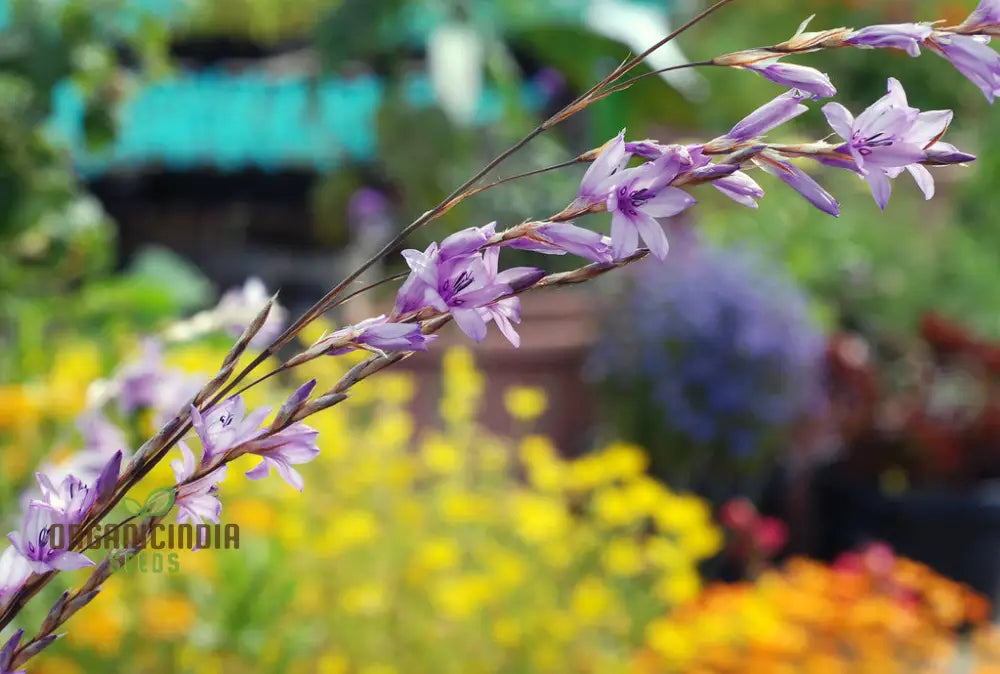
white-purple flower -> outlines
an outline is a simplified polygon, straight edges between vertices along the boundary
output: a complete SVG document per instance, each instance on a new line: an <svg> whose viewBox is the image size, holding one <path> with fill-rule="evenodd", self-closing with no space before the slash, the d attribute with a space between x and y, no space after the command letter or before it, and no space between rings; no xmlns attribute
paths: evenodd
<svg viewBox="0 0 1000 674"><path fill-rule="evenodd" d="M855 119L845 107L837 103L830 103L824 106L823 111L832 128L846 141L842 151L850 153L862 175L869 184L877 204L884 210L891 193L890 178L896 178L904 169L909 171L928 200L934 193L934 182L928 170L919 163L926 158L925 150L942 136L950 124L952 113L946 110L922 112L908 105L904 90L897 80L889 78L888 93L867 109Z"/></svg>
<svg viewBox="0 0 1000 674"><path fill-rule="evenodd" d="M82 521L97 498L97 492L74 475L68 475L56 486L45 473L37 472L36 477L41 493L41 499L35 499L30 503L46 506L58 512L61 519L70 523L78 523Z"/></svg>
<svg viewBox="0 0 1000 674"><path fill-rule="evenodd" d="M201 387L199 379L178 370L172 370L165 368L163 360L163 344L159 339L147 338L143 343L140 357L127 365L115 376L115 384L120 405L124 414L130 414L140 409L152 409L155 414L154 421L159 424L178 411Z"/></svg>
<svg viewBox="0 0 1000 674"><path fill-rule="evenodd" d="M397 294L394 317L425 307L431 307L439 311L450 313L459 327L470 337L477 341L482 341L486 334L487 326L478 309L491 303L512 290L509 285L496 282L489 272L481 253L446 256L436 243L432 243L424 252L411 249L402 252L403 256L412 271ZM463 249L469 250L470 244Z"/></svg>
<svg viewBox="0 0 1000 674"><path fill-rule="evenodd" d="M27 559L13 546L8 546L0 556L0 608L4 605L7 599L21 588L25 582L32 574L32 568Z"/></svg>
<svg viewBox="0 0 1000 674"><path fill-rule="evenodd" d="M569 222L541 222L534 226L529 233L506 244L513 248L546 254L562 255L567 253L575 255L597 262L611 262L613 257L610 245L610 238L592 230L576 226Z"/></svg>
<svg viewBox="0 0 1000 674"><path fill-rule="evenodd" d="M832 84L828 75L814 68L793 64L782 63L775 58L770 58L745 66L746 68L757 72L767 79L782 86L807 92L819 98L828 98L836 95L837 91Z"/></svg>
<svg viewBox="0 0 1000 674"><path fill-rule="evenodd" d="M528 286L544 276L544 271L536 268L524 267L511 268L500 272L498 268L500 251L498 247L492 247L482 252L489 284L508 286L513 290ZM501 332L515 348L520 346L520 337L512 325L520 322L520 297L512 296L498 300L478 309L481 318L486 322L493 321Z"/></svg>
<svg viewBox="0 0 1000 674"><path fill-rule="evenodd" d="M65 520L58 511L44 504L35 502L29 505L25 514L21 530L9 533L8 538L14 547L27 561L32 570L37 573L43 573L54 570L63 571L70 571L94 565L92 561L82 554L71 550L69 545L70 525L74 523Z"/></svg>
<svg viewBox="0 0 1000 674"><path fill-rule="evenodd" d="M729 175L712 181L712 186L734 201L747 207L756 209L758 205L756 200L764 196L764 191L754 179L742 171L737 171Z"/></svg>
<svg viewBox="0 0 1000 674"><path fill-rule="evenodd" d="M148 338L143 341L140 358L124 367L117 377L119 400L122 410L126 414L130 414L136 410L154 406L157 400L159 384L163 374L163 346L159 340Z"/></svg>
<svg viewBox="0 0 1000 674"><path fill-rule="evenodd" d="M989 36L974 36L937 32L925 44L948 60L967 78L981 90L991 104L1000 92L1000 55L988 46Z"/></svg>
<svg viewBox="0 0 1000 674"><path fill-rule="evenodd" d="M461 230L450 235L443 239L438 246L439 252L439 260L443 261L453 258L470 256L480 251L495 234L496 223L495 221L481 227L472 227Z"/></svg>
<svg viewBox="0 0 1000 674"><path fill-rule="evenodd" d="M265 285L259 278L251 277L240 287L233 288L224 293L216 307L212 312L220 327L234 337L238 337L247 327L264 307L270 298ZM250 342L251 346L262 346L268 344L280 335L284 328L288 311L276 302L272 307L261 329Z"/></svg>
<svg viewBox="0 0 1000 674"><path fill-rule="evenodd" d="M346 339L351 345L329 349L326 355L339 355L357 348L367 348L387 353L405 351L426 351L428 343L437 337L436 335L423 335L419 323L409 323L389 322L385 315L363 320L357 324L332 333L326 340L341 342Z"/></svg>
<svg viewBox="0 0 1000 674"><path fill-rule="evenodd" d="M754 163L768 173L778 178L794 189L809 202L822 211L834 216L839 216L839 203L820 185L800 168L772 152L766 151L754 158Z"/></svg>
<svg viewBox="0 0 1000 674"><path fill-rule="evenodd" d="M607 197L607 182L614 175L625 169L631 155L626 149L626 144L624 138L624 128L616 137L606 143L596 159L591 164L586 171L579 187L578 194L573 206L578 207L587 206L605 201Z"/></svg>
<svg viewBox="0 0 1000 674"><path fill-rule="evenodd" d="M793 89L775 98L757 109L734 126L723 138L729 141L740 142L760 137L772 129L791 120L808 111L808 107L800 102L808 96L798 89Z"/></svg>
<svg viewBox="0 0 1000 674"><path fill-rule="evenodd" d="M848 45L865 48L893 48L905 51L912 57L920 56L920 45L933 34L933 29L928 24L908 23L901 24L885 24L869 26L852 32L843 42Z"/></svg>
<svg viewBox="0 0 1000 674"><path fill-rule="evenodd" d="M224 480L229 467L224 465L187 484L182 484L191 478L197 469L194 454L182 440L178 445L182 459L174 459L170 464L175 476L176 481L179 485L174 503L178 509L177 520L179 524L190 523L196 525L205 522L218 523L221 515L222 505L218 495L218 483Z"/></svg>
<svg viewBox="0 0 1000 674"><path fill-rule="evenodd" d="M676 177L682 164L690 164L690 157L673 152L637 167L624 170L608 179L611 189L607 191L606 204L612 218L611 237L613 254L618 259L626 257L638 250L640 237L654 256L661 260L665 259L669 246L665 232L656 218L675 216L695 203L695 199L681 189L668 186Z"/></svg>
<svg viewBox="0 0 1000 674"><path fill-rule="evenodd" d="M991 35L997 35L1000 31L1000 0L981 0L978 6L960 26L965 31Z"/></svg>
<svg viewBox="0 0 1000 674"><path fill-rule="evenodd" d="M83 440L83 451L106 457L127 446L127 440L122 430L99 411L93 410L80 415L76 421L76 426Z"/></svg>
<svg viewBox="0 0 1000 674"><path fill-rule="evenodd" d="M304 480L299 472L291 466L307 463L313 460L319 455L320 451L316 443L319 432L303 423L298 422L273 435L256 440L248 445L248 452L259 456L263 461L245 474L250 480L259 480L268 476L272 468L290 485L300 491L304 489Z"/></svg>
<svg viewBox="0 0 1000 674"><path fill-rule="evenodd" d="M201 413L195 406L191 406L191 417L192 425L202 444L204 453L201 465L207 465L216 457L239 445L246 443L262 435L264 431L261 425L270 412L270 408L262 407L255 410L248 415L246 411L246 403L241 395L236 395Z"/></svg>

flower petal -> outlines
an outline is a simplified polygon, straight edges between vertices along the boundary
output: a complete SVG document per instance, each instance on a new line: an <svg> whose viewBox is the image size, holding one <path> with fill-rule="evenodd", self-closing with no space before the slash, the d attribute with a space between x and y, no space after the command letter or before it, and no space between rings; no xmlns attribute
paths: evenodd
<svg viewBox="0 0 1000 674"><path fill-rule="evenodd" d="M836 102L832 102L822 106L822 111L828 122L835 132L845 140L850 141L853 134L854 117L850 111L844 106Z"/></svg>
<svg viewBox="0 0 1000 674"><path fill-rule="evenodd" d="M666 258L669 250L669 243L665 231L658 221L644 212L640 212L635 220L635 225L638 232L654 257L662 261Z"/></svg>

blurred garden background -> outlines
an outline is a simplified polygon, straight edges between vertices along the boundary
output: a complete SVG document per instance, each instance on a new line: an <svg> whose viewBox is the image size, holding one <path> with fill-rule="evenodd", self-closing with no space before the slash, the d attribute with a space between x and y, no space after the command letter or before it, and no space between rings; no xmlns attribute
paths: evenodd
<svg viewBox="0 0 1000 674"><path fill-rule="evenodd" d="M828 170L820 179L843 203L836 220L771 181L757 211L701 190L700 209L668 222L672 251L663 266L649 260L590 284L525 297L520 350L494 335L476 346L447 329L433 348L362 384L349 402L314 418L323 449L301 495L280 482L222 484L223 521L240 525L240 549L146 553L148 569L125 569L28 670L34 672L391 674L468 672L809 673L1000 671L1000 640L991 627L1000 587L1000 116L943 58L842 49L799 59L830 73L849 109L862 109L883 94L887 75L898 77L920 109L953 108L952 142L979 155L974 165L938 172L938 195L929 203L905 180L882 215L862 180ZM687 0L0 0L0 521L12 531L37 466L66 473L138 445L218 367L233 337L274 290L291 318L482 165L616 66L708 5ZM601 144L627 125L631 137L683 142L713 138L782 90L758 76L725 69L691 69L648 78L537 139L495 178L561 162ZM973 0L739 0L669 46L645 70L785 40L810 13L817 28L966 17ZM505 226L562 208L576 192L582 168L500 186L464 202L407 242L418 249L452 231L497 220ZM357 360L333 357L248 392L252 405L274 404L312 375L332 382ZM392 306L391 291L354 300L304 336L304 341ZM152 391L141 406L100 412L109 386L141 381ZM819 139L829 130L815 109L782 129L795 140ZM52 587L20 621L36 627L61 588ZM173 482L166 463L138 488L142 494ZM371 280L403 270L401 260L372 271ZM551 272L573 263L550 257Z"/></svg>

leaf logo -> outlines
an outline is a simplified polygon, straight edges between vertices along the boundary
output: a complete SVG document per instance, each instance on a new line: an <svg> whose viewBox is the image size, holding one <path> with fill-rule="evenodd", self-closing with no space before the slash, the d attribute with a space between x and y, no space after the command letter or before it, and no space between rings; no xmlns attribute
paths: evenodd
<svg viewBox="0 0 1000 674"><path fill-rule="evenodd" d="M158 517L166 515L172 508L177 498L173 487L161 487L150 493L143 505L134 499L126 497L122 501L123 508L130 516L139 517Z"/></svg>
<svg viewBox="0 0 1000 674"><path fill-rule="evenodd" d="M148 515L159 517L163 516L170 512L175 502L176 497L175 492L173 487L163 487L153 491L147 498L144 508Z"/></svg>

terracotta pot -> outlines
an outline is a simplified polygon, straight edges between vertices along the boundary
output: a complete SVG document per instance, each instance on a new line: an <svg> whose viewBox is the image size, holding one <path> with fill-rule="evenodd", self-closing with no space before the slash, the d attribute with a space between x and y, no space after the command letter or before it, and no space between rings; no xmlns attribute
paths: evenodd
<svg viewBox="0 0 1000 674"><path fill-rule="evenodd" d="M399 364L400 368L415 375L420 389L412 409L419 428L437 425L441 386L440 376L442 355L449 347L459 345L471 348L487 383L479 420L484 426L499 434L520 433L506 412L503 401L504 392L512 385L536 386L544 389L548 397L548 410L533 424L533 431L548 435L565 454L573 455L587 448L593 426L593 413L596 409L593 392L582 378L585 361L594 338L594 312L585 292L569 288L561 288L522 296L521 347L514 349L491 324L486 340L477 345L470 340L452 323L444 328L439 339L428 353L418 354Z"/></svg>

